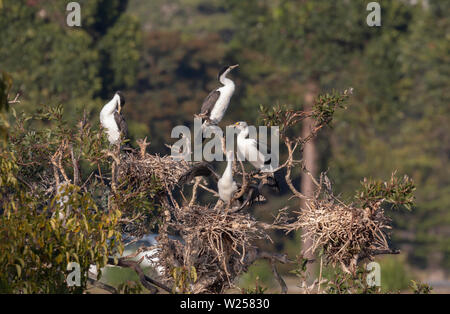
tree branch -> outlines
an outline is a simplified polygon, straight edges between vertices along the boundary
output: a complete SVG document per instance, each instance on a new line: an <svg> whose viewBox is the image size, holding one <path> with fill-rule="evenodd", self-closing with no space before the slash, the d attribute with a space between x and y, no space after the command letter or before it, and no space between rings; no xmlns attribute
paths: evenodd
<svg viewBox="0 0 450 314"><path fill-rule="evenodd" d="M142 285L147 289L153 294L155 294L159 291L154 287L156 286L170 293L172 293L171 289L163 284L147 276L143 271L138 262L121 258L119 258L117 264L114 263L114 258L108 258L108 264L117 266L130 268L134 270L137 274Z"/></svg>
<svg viewBox="0 0 450 314"><path fill-rule="evenodd" d="M117 294L118 293L117 289L109 285L103 283L95 279L88 277L88 282L92 285L96 287L107 291L113 294Z"/></svg>

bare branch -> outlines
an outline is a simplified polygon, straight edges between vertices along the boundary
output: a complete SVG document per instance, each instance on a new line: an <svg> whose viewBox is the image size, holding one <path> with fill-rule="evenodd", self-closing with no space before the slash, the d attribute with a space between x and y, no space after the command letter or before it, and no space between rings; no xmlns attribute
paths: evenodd
<svg viewBox="0 0 450 314"><path fill-rule="evenodd" d="M80 172L78 164L78 160L75 158L74 153L73 147L74 146L70 145L70 151L72 163L73 169L73 183L74 185L78 185L79 183Z"/></svg>
<svg viewBox="0 0 450 314"><path fill-rule="evenodd" d="M95 279L89 277L88 280L88 282L94 286L103 290L105 290L113 294L117 294L118 293L117 289L111 286L101 282Z"/></svg>
<svg viewBox="0 0 450 314"><path fill-rule="evenodd" d="M20 103L19 96L20 98L20 93L17 93L14 99L9 101L8 100L8 104L13 104Z"/></svg>
<svg viewBox="0 0 450 314"><path fill-rule="evenodd" d="M114 263L114 258L108 258L108 264L123 267L127 267L133 269L137 274L142 285L153 294L155 294L159 291L154 287L156 286L172 294L172 290L163 284L153 279L146 275L145 275L138 262L121 258L119 259L117 264Z"/></svg>
<svg viewBox="0 0 450 314"><path fill-rule="evenodd" d="M140 148L140 153L141 159L143 159L145 158L147 146L148 146L152 143L148 142L147 141L147 137L146 137L142 140L138 140L137 143Z"/></svg>
<svg viewBox="0 0 450 314"><path fill-rule="evenodd" d="M294 186L292 182L291 176L291 172L293 165L293 156L294 150L293 150L291 141L289 139L285 139L285 144L288 149L288 161L286 167L286 172L285 179L287 184L294 195L299 198L303 199L307 199L307 197L303 194L298 191Z"/></svg>
<svg viewBox="0 0 450 314"><path fill-rule="evenodd" d="M240 166L241 166L242 176L242 185L239 191L239 193L236 193L233 197L232 201L230 202L232 203L240 198L246 193L248 186L248 182L246 173L245 169L241 160L239 160Z"/></svg>

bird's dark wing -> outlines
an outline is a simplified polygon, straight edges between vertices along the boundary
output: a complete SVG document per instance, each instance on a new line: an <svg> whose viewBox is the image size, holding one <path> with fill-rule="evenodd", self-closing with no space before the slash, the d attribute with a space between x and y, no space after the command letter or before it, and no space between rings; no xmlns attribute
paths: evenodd
<svg viewBox="0 0 450 314"><path fill-rule="evenodd" d="M218 99L220 95L220 92L216 90L213 90L205 99L202 105L201 110L201 114L206 116L210 114L214 107L214 106Z"/></svg>
<svg viewBox="0 0 450 314"><path fill-rule="evenodd" d="M239 211L247 207L251 207L256 201L261 202L261 197L263 203L267 201L270 195L274 192L279 194L281 190L277 179L275 175L271 174L260 181L258 185L254 184L250 184L247 188L243 198L239 199L241 205L234 212Z"/></svg>
<svg viewBox="0 0 450 314"><path fill-rule="evenodd" d="M253 185L250 185L247 193L245 199L243 197L239 200L241 203L238 210L236 211L239 211L246 207L250 207L252 206L255 199L259 196L259 192L257 187Z"/></svg>
<svg viewBox="0 0 450 314"><path fill-rule="evenodd" d="M207 177L211 176L216 182L218 181L220 177L219 176L214 170L211 164L210 164L206 162L201 162L194 165L181 176L178 183L179 186L182 186L187 183L194 179L196 177L200 176Z"/></svg>
<svg viewBox="0 0 450 314"><path fill-rule="evenodd" d="M246 193L239 200L240 204L238 208L233 211L237 212L247 207L252 207L255 202L261 203L265 203L267 199L267 197L265 194L261 193L259 186L254 184L250 184L247 188Z"/></svg>
<svg viewBox="0 0 450 314"><path fill-rule="evenodd" d="M280 193L281 191L281 189L278 181L275 176L275 174L272 174L262 179L259 184L258 187L259 192L264 195L265 194L263 188L266 186L270 188L273 192Z"/></svg>
<svg viewBox="0 0 450 314"><path fill-rule="evenodd" d="M122 134L122 138L125 139L128 137L128 129L127 124L125 120L121 114L116 111L114 114L114 118L117 125L121 134Z"/></svg>

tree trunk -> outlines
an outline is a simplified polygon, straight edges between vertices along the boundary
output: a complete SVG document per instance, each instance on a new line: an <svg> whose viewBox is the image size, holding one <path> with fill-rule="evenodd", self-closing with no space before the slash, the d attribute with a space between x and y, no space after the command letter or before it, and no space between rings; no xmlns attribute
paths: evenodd
<svg viewBox="0 0 450 314"><path fill-rule="evenodd" d="M314 176L317 174L317 153L314 138L305 144L303 152L303 159L307 170ZM304 111L310 111L314 104L314 100L318 92L318 83L312 80L307 83L305 95L304 96ZM314 192L314 185L310 177L306 173L302 173L301 178L301 192L308 197L312 196ZM312 118L308 118L303 121L302 130L302 137L305 138L311 133L314 121ZM312 259L315 257L309 252L305 252L312 246L312 240L309 238L303 238L302 245L302 253L305 258ZM314 273L314 264L308 264L307 271L308 278L313 279ZM301 201L301 207L305 206L304 201Z"/></svg>

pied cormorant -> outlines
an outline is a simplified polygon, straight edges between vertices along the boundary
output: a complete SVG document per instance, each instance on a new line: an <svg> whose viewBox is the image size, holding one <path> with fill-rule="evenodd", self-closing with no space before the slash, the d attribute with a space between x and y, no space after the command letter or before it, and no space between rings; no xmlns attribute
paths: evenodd
<svg viewBox="0 0 450 314"><path fill-rule="evenodd" d="M240 131L237 137L237 149L240 155L250 162L253 166L259 170L271 170L271 157L262 153L262 152L258 150L258 144L256 140L248 137L249 133L248 123L242 121L234 123L234 127ZM260 148L264 145L260 143L259 146ZM265 152L268 152L266 148Z"/></svg>
<svg viewBox="0 0 450 314"><path fill-rule="evenodd" d="M234 193L237 191L238 187L236 183L233 179L232 170L232 166L234 154L232 151L228 151L230 152L227 152L227 166L222 176L219 180L217 185L218 187L218 192L221 199L225 202L230 202Z"/></svg>
<svg viewBox="0 0 450 314"><path fill-rule="evenodd" d="M233 81L227 77L230 71L239 66L238 64L226 67L225 67L219 72L218 77L219 81L223 86L217 88L210 93L205 99L202 105L201 110L200 117L207 119L208 122L215 125L219 123L222 119L229 105L232 96L235 90L235 85Z"/></svg>
<svg viewBox="0 0 450 314"><path fill-rule="evenodd" d="M115 94L111 101L108 102L103 108L100 113L100 122L104 129L105 128L107 133L109 142L113 145L119 143L122 135L123 138L127 138L128 134L127 124L121 112L122 107L125 105L125 100L123 94L119 91L115 93Z"/></svg>

